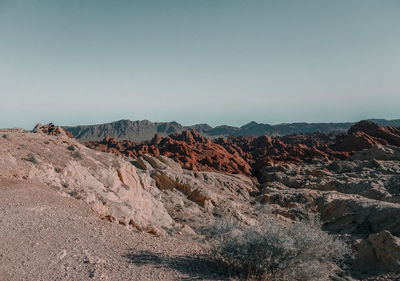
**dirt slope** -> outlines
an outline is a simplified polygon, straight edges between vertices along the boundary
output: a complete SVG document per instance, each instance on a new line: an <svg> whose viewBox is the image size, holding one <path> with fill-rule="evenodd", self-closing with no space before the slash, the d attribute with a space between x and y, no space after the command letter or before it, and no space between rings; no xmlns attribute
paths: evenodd
<svg viewBox="0 0 400 281"><path fill-rule="evenodd" d="M224 280L224 276L216 275L216 269L201 256L206 252L203 245L192 242L187 242L167 237L157 237L153 235L144 233L137 233L122 226L99 219L86 203L68 196L63 196L47 186L27 181L10 180L0 178L0 281L27 280L184 280Z"/></svg>

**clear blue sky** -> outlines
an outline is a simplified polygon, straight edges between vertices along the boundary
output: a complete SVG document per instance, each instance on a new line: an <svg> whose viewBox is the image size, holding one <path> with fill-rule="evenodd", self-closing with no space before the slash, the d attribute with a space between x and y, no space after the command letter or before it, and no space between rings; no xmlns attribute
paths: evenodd
<svg viewBox="0 0 400 281"><path fill-rule="evenodd" d="M396 0L196 0L171 1L97 0L0 0L0 127L18 127L31 128L38 122L53 122L64 125L101 123L121 119L148 119L154 121L177 121L185 125L198 123L242 125L252 120L265 123L274 123L300 121L316 122L333 121L353 121L372 117L392 119L400 118L400 1Z"/></svg>

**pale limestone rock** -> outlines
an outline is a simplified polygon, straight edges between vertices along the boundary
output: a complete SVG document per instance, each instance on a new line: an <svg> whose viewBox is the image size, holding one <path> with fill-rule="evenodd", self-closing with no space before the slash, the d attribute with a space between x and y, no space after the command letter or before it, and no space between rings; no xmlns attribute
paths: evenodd
<svg viewBox="0 0 400 281"><path fill-rule="evenodd" d="M368 149L362 150L355 153L350 159L353 160L400 160L400 149L399 147L391 146L383 146L379 145Z"/></svg>
<svg viewBox="0 0 400 281"><path fill-rule="evenodd" d="M161 202L155 198L149 191L144 189L141 180L136 172L136 168L127 161L107 153L99 153L85 147L62 133L53 136L37 133L20 133L13 133L13 143L1 138L9 152L1 152L0 169L5 176L21 178L41 182L57 190L62 193L87 202L101 217L127 225L131 225L139 229L153 233L162 234L165 229L172 229L173 221ZM74 145L81 155L80 159L73 156L73 152L66 148L70 145ZM39 161L34 163L24 160L27 154L33 154ZM155 186L148 186L149 189L156 189Z"/></svg>

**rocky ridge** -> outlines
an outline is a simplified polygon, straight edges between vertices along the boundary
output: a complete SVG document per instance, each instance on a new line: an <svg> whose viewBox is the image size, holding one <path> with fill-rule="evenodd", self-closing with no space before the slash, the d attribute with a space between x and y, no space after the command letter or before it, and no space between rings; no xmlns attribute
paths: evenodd
<svg viewBox="0 0 400 281"><path fill-rule="evenodd" d="M212 127L207 124L198 124L190 126L184 126L176 122L153 122L146 120L137 121L123 120L113 122L104 124L92 125L84 125L64 128L71 132L80 142L97 141L101 141L107 136L121 140L128 140L137 142L148 141L152 139L155 134L162 136L166 136L171 134L180 133L185 130L196 130L203 136L212 139L221 137L238 136L260 136L264 135L273 136L282 136L292 134L321 132L328 133L345 133L354 123L350 122L338 123L307 123L303 122L295 123L285 123L274 125L259 123L253 121L240 127L223 125L215 127ZM370 119L374 122L382 126L400 126L400 120Z"/></svg>

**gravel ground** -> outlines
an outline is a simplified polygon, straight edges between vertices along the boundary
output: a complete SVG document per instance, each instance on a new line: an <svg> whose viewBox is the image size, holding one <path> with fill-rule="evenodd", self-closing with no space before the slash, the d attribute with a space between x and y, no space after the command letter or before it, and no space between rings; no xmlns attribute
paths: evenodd
<svg viewBox="0 0 400 281"><path fill-rule="evenodd" d="M11 280L168 280L226 280L227 278L219 274L215 264L207 260L207 251L205 247L195 242L188 242L168 237L157 237L150 234L137 233L123 226L101 220L90 209L86 203L68 196L63 196L46 186L26 181L20 181L0 178L0 281Z"/></svg>

